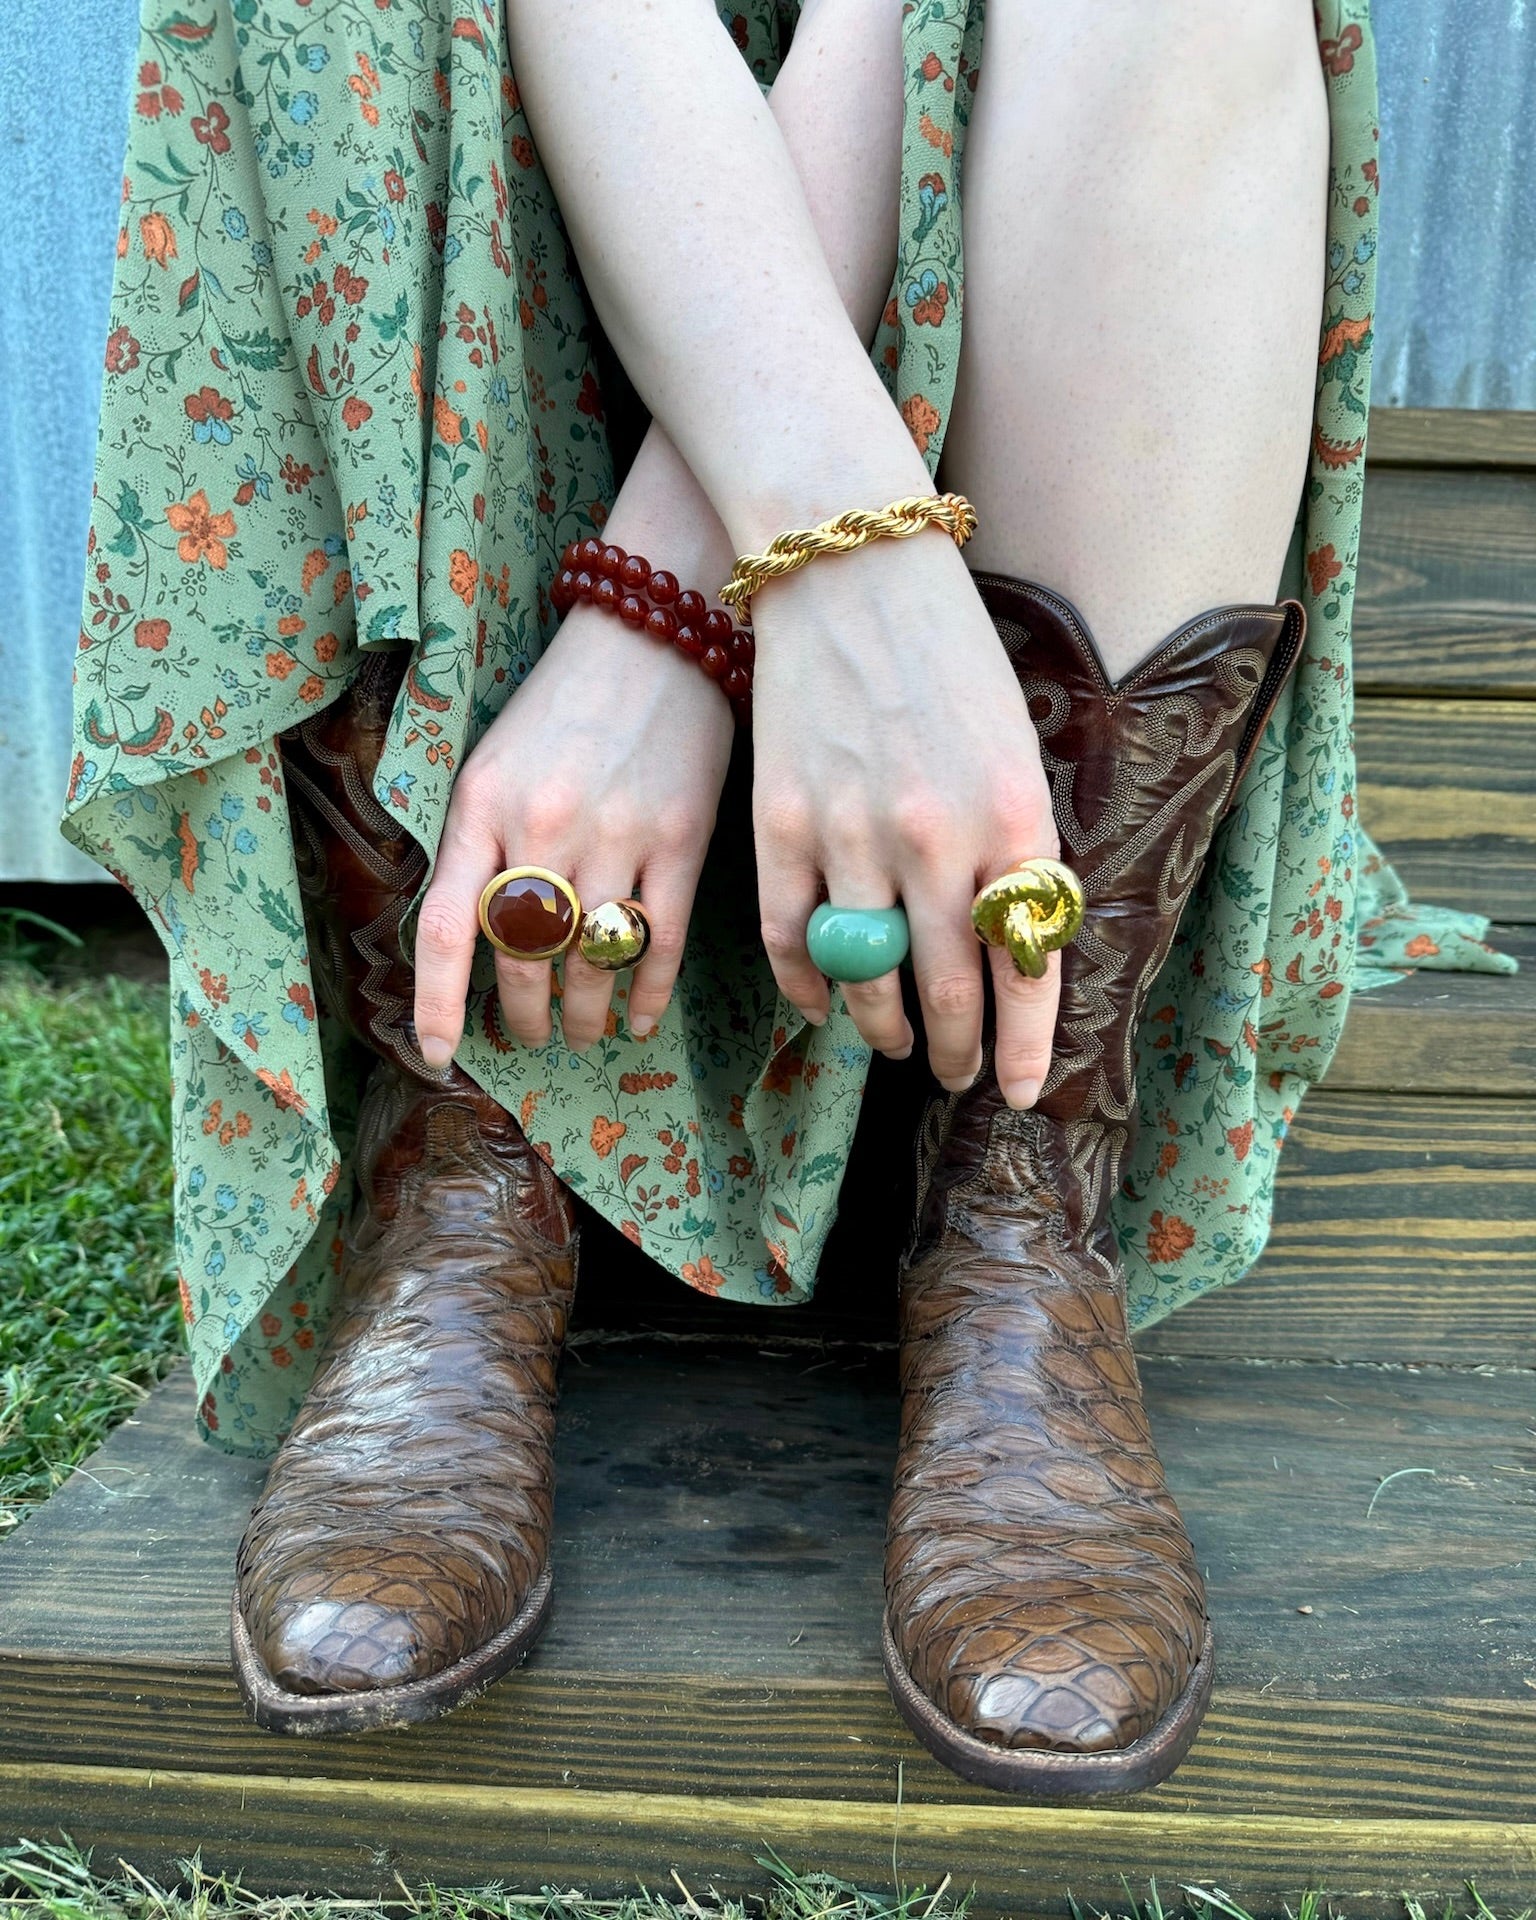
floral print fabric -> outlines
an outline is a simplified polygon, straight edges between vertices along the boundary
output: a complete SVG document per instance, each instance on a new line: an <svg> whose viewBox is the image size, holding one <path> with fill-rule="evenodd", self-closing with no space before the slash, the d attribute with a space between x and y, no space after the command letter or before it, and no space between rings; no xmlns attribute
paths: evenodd
<svg viewBox="0 0 1536 1920"><path fill-rule="evenodd" d="M130 886L160 928L171 959L177 1256L204 1431L227 1449L270 1451L302 1398L334 1294L349 1172L355 1063L314 1002L276 737L341 692L363 648L412 650L375 790L432 853L457 769L554 630L546 591L564 543L602 526L614 483L582 289L523 115L495 0L145 0L119 242L76 687L77 737L65 831ZM1263 1243L1279 1141L1302 1090L1327 1064L1349 994L1359 922L1381 894L1371 964L1413 964L1418 930L1354 819L1348 645L1366 420L1377 183L1371 50L1363 0L1323 0L1320 47L1335 115L1329 254L1313 459L1296 556L1312 628L1301 673L1214 851L1142 1033L1143 1139L1116 1213L1139 1324L1245 1271ZM642 1045L618 1015L589 1055L521 1049L501 1025L488 964L477 971L462 1062L519 1120L569 1185L692 1287L733 1298L791 1305L810 1294L861 1100L868 1055L845 1011L813 1031L778 996L759 944L740 843L717 846L672 1010ZM981 0L917 0L902 10L908 81L899 264L874 356L918 445L937 467L956 373L963 279L959 172L981 52ZM773 0L742 0L722 17L760 81L772 83L784 23ZM1476 965L1481 927L1458 919L1439 928Z"/></svg>

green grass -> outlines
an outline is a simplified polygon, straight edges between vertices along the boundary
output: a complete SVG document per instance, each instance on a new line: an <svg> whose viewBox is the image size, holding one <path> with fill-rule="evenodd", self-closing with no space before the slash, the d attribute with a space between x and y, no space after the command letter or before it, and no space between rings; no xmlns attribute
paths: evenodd
<svg viewBox="0 0 1536 1920"><path fill-rule="evenodd" d="M686 1886L675 1876L664 1892L640 1888L618 1899L595 1899L573 1890L549 1888L520 1895L497 1885L474 1889L400 1886L400 1897L384 1902L306 1896L264 1897L244 1890L237 1880L204 1872L198 1858L180 1862L176 1883L162 1886L118 1862L116 1875L95 1871L90 1858L72 1846L26 1843L0 1851L0 1920L759 1920L965 1920L970 1897L948 1885L878 1894L825 1875L796 1873L775 1856L760 1859L764 1888L747 1895ZM1184 1886L1170 1903L1153 1882L1141 1897L1125 1882L1125 1901L1108 1912L1067 1900L1073 1920L1255 1920L1219 1889ZM1432 1908L1403 1896L1402 1920L1499 1920L1469 1884L1465 1901ZM1307 1892L1284 1910L1296 1920L1349 1920L1321 1893ZM1529 1909L1501 1920L1532 1920Z"/></svg>
<svg viewBox="0 0 1536 1920"><path fill-rule="evenodd" d="M85 976L69 965L70 936L29 914L0 915L0 1285L0 1538L51 1492L163 1374L182 1346L171 1253L168 1071L164 991L105 975Z"/></svg>

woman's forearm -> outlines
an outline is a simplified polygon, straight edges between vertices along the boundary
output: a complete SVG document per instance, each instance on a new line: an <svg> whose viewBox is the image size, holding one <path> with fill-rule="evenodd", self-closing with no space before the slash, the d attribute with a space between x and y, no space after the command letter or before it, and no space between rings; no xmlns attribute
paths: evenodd
<svg viewBox="0 0 1536 1920"><path fill-rule="evenodd" d="M903 85L900 41L886 0L815 0L803 10L793 46L773 87L769 103L802 185L816 237L849 321L862 343L872 339L890 284L896 254ZM653 422L615 504L608 537L686 576L689 583L711 593L725 576L737 549L709 498L660 424Z"/></svg>
<svg viewBox="0 0 1536 1920"><path fill-rule="evenodd" d="M731 550L760 545L783 525L930 486L925 467L870 362L865 343L888 287L894 249L901 88L899 20L880 0L826 0L806 12L770 109L707 0L520 0L509 12L509 39L524 101L598 314L637 388L723 521Z"/></svg>

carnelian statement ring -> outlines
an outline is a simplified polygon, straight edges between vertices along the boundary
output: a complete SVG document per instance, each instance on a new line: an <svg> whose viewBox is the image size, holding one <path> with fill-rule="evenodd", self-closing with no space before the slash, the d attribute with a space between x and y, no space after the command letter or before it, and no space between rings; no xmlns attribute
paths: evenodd
<svg viewBox="0 0 1536 1920"><path fill-rule="evenodd" d="M496 874L481 892L478 911L479 924L493 948L514 960L534 962L553 960L566 951L575 939L582 920L582 906L571 882L560 874L536 865L511 867Z"/></svg>

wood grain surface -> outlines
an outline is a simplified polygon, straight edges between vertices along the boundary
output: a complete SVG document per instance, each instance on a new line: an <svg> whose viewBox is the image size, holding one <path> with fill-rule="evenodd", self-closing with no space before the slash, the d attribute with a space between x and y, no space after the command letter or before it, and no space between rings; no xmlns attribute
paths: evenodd
<svg viewBox="0 0 1536 1920"><path fill-rule="evenodd" d="M1496 920L1520 923L1536 921L1536 701L1407 699L1362 697L1355 708L1361 819L1413 892L1435 904L1479 911Z"/></svg>
<svg viewBox="0 0 1536 1920"><path fill-rule="evenodd" d="M1375 408L1370 414L1367 450L1368 466L1408 465L1459 468L1499 467L1536 468L1536 412L1509 410Z"/></svg>
<svg viewBox="0 0 1536 1920"><path fill-rule="evenodd" d="M1144 1369L1156 1433L1208 1577L1220 1646L1218 1698L1255 1697L1326 1718L1436 1700L1536 1730L1530 1623L1536 1603L1536 1466L1530 1373L1152 1360ZM879 1687L880 1558L896 1411L890 1354L807 1362L805 1353L629 1341L588 1347L567 1373L559 1447L555 1619L523 1675L498 1687L476 1714L514 1709L524 1680L585 1688L588 1713L606 1714L612 1681L679 1682L679 1703L701 1680L763 1691ZM262 1468L215 1453L193 1438L186 1375L176 1377L0 1553L0 1654L22 1658L23 1698L51 1664L56 1739L123 1739L122 1715L140 1716L140 1739L169 1738L142 1695L130 1711L115 1672L128 1666L223 1672L233 1551ZM353 1745L247 1737L245 1765L320 1774ZM425 1773L450 1754L454 1778L480 1764L461 1717L412 1735ZM699 1742L686 1765L721 1764L721 1723L679 1715L672 1736ZM0 1753L31 1758L25 1713L0 1717ZM232 1738L234 1705L226 1687L209 1712L213 1738ZM1464 1755L1497 1772L1513 1755L1463 1738ZM888 1735L918 1766L917 1750L887 1721ZM581 1778L591 1760L574 1747L565 1763Z"/></svg>
<svg viewBox="0 0 1536 1920"><path fill-rule="evenodd" d="M1241 1283L1193 1303L1138 1336L1142 1352L1210 1357L1451 1363L1536 1367L1536 1100L1342 1093L1327 1084L1307 1095L1284 1150L1271 1241L1256 1271Z"/></svg>
<svg viewBox="0 0 1536 1920"><path fill-rule="evenodd" d="M1155 1876L1165 1887L1214 1883L1261 1914L1280 1914L1302 1887L1324 1887L1353 1919L1401 1914L1403 1893L1437 1905L1463 1896L1470 1876L1485 1900L1504 1906L1528 1893L1536 1867L1536 1826L1488 1819L1229 1818L1153 1811L863 1803L805 1797L735 1798L562 1789L514 1790L445 1782L338 1781L157 1769L0 1765L0 1800L33 1832L66 1799L75 1831L109 1858L121 1853L170 1878L192 1835L201 1842L204 1868L239 1867L248 1883L276 1892L398 1893L397 1878L463 1885L505 1877L512 1861L519 1887L578 1885L592 1895L669 1885L675 1871L687 1887L766 1888L766 1853L868 1886L937 1888L948 1873L953 1891L975 1890L974 1914L1061 1920L1068 1898L1107 1905L1123 1899L1122 1873L1136 1883Z"/></svg>
<svg viewBox="0 0 1536 1920"><path fill-rule="evenodd" d="M1361 694L1396 693L1419 698L1441 694L1536 696L1536 471L1479 473L1391 469L1371 474L1366 487L1353 630L1355 685Z"/></svg>

